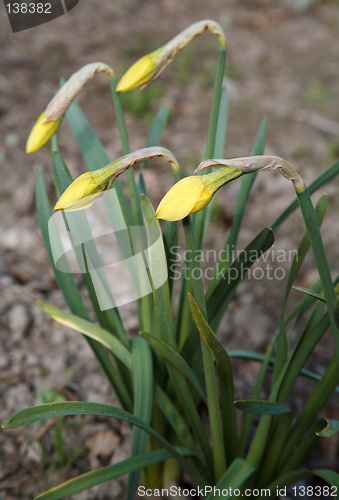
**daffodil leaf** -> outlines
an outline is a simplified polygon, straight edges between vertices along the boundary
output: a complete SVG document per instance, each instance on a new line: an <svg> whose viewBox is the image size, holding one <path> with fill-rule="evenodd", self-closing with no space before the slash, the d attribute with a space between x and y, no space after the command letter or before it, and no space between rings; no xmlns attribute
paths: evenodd
<svg viewBox="0 0 339 500"><path fill-rule="evenodd" d="M84 263L84 255L80 243L83 242L91 242L91 244L86 246L85 259L91 261L91 268L101 268L103 265L94 240L86 215L82 210L77 212L64 214L64 220L72 240L74 250L81 268ZM110 331L122 341L128 347L127 337L117 309L113 308L102 311L99 305L96 291L94 288L92 279L88 272L84 272L82 276L88 291L98 319L102 327ZM53 150L52 155L52 165L55 185L59 196L69 187L73 180L68 168L63 158L59 152ZM101 293L106 293L111 303L114 304L114 300L110 292L110 288L104 273L96 275L101 281Z"/></svg>
<svg viewBox="0 0 339 500"><path fill-rule="evenodd" d="M188 461L165 439L154 429L132 414L116 407L103 404L87 402L73 402L48 403L48 404L35 406L21 411L15 414L5 421L1 428L6 429L11 429L25 425L48 418L73 415L92 415L101 416L123 420L142 429L159 442L162 447L169 453L190 476L197 484L206 484L202 476L197 472L195 467ZM187 450L187 455L193 454Z"/></svg>
<svg viewBox="0 0 339 500"><path fill-rule="evenodd" d="M289 273L288 280L286 287L284 299L284 303L286 303L289 292L300 268L309 250L311 245L309 237L307 231L305 231L302 237L297 250L296 254L293 259ZM316 215L319 226L321 226L325 216L327 210L328 204L328 196L325 194L320 197L317 203L315 210ZM310 290L307 292L305 288L299 287L292 287L295 289L306 293L310 292L309 295L319 299L324 300L324 297L321 296L313 291Z"/></svg>
<svg viewBox="0 0 339 500"><path fill-rule="evenodd" d="M168 274L168 279L170 295L172 294L175 272L175 263L177 258L176 251L178 247L179 227L178 221L171 221L166 223L163 235L164 246L166 255L167 268Z"/></svg>
<svg viewBox="0 0 339 500"><path fill-rule="evenodd" d="M337 297L334 309L334 315L336 324L339 329L339 297Z"/></svg>
<svg viewBox="0 0 339 500"><path fill-rule="evenodd" d="M339 422L338 420L328 419L324 419L326 423L325 427L320 431L315 434L320 437L328 438L334 435L335 433L339 431Z"/></svg>
<svg viewBox="0 0 339 500"><path fill-rule="evenodd" d="M192 450L194 454L198 457L199 456L194 439L192 437L191 433L190 428L184 416L178 410L175 405L170 398L162 388L157 384L155 384L154 393L155 400L158 407L164 415L185 448Z"/></svg>
<svg viewBox="0 0 339 500"><path fill-rule="evenodd" d="M223 499L228 500L233 497L231 492L237 489L243 485L248 478L255 472L256 468L251 464L240 458L235 459L222 477L215 486L215 490L216 489L222 490L226 488L230 492L226 495L223 495ZM206 500L211 500L215 498L215 495L213 490L213 486L210 486L211 493L207 496Z"/></svg>
<svg viewBox="0 0 339 500"><path fill-rule="evenodd" d="M280 403L261 400L253 400L247 399L249 400L239 400L234 402L235 406L240 410L246 413L256 414L261 415L279 415L292 412L292 410L284 405Z"/></svg>
<svg viewBox="0 0 339 500"><path fill-rule="evenodd" d="M263 254L273 245L274 241L273 233L270 228L265 228L255 237L237 257L225 273L221 273L215 286L212 291L208 288L206 296L209 322L212 329L216 330L221 320L226 308L234 293L237 287L256 260L252 257L255 255L259 258Z"/></svg>
<svg viewBox="0 0 339 500"><path fill-rule="evenodd" d="M209 326L200 309L196 301L191 294L188 294L189 301L193 319L198 329L206 344L212 353L215 359L219 378L222 410L224 415L223 426L225 445L227 452L228 459L232 460L237 455L238 446L235 409L233 404L234 400L233 377L232 366L230 358L227 352L221 344Z"/></svg>
<svg viewBox="0 0 339 500"><path fill-rule="evenodd" d="M52 305L42 301L37 301L37 303L45 313L60 323L73 329L85 335L86 336L95 340L112 351L117 358L130 370L132 370L132 360L130 351L115 337L108 331L96 325L90 321L81 318L72 314L67 313Z"/></svg>
<svg viewBox="0 0 339 500"><path fill-rule="evenodd" d="M310 296L323 302L326 303L326 301L323 295L321 295L311 290L304 287L296 286L291 287L295 290Z"/></svg>
<svg viewBox="0 0 339 500"><path fill-rule="evenodd" d="M310 183L307 187L307 189L310 195L317 191L318 189L332 180L339 174L339 160L329 168L323 172ZM286 208L274 221L270 226L274 232L278 229L281 224L287 219L290 214L294 212L299 206L297 197L286 207Z"/></svg>
<svg viewBox="0 0 339 500"><path fill-rule="evenodd" d="M163 341L159 338L149 333L145 332L141 332L140 335L149 343L151 347L185 376L191 383L200 395L202 399L206 402L206 397L204 392L197 378L194 373L183 358L176 351Z"/></svg>
<svg viewBox="0 0 339 500"><path fill-rule="evenodd" d="M335 292L328 262L315 211L309 194L305 186L303 185L296 189L298 199L301 211L309 238L317 267L327 305L336 352L339 360L339 329L336 324L334 313L336 298Z"/></svg>
<svg viewBox="0 0 339 500"><path fill-rule="evenodd" d="M206 296L209 324L212 330L216 331L224 313L238 285L244 278L246 272L254 263L253 255L260 255L273 245L274 241L273 233L269 228L265 228L250 242L234 261L226 273L220 275L217 285L211 293L208 288ZM198 339L196 333L193 328L187 337L181 352L182 356L190 363L193 358L199 343L199 337Z"/></svg>
<svg viewBox="0 0 339 500"><path fill-rule="evenodd" d="M43 170L41 169L37 180L36 189L36 203L39 222L47 252L59 287L69 308L74 315L85 320L90 320L73 277L69 269L65 268L63 273L55 267L50 241L48 225L53 214L48 197L43 177ZM95 355L100 365L112 386L116 395L126 408L131 408L131 399L125 388L124 384L120 383L120 373L113 363L105 349L100 343L93 339L88 337L87 340ZM57 230L55 228L53 245L57 246L60 255L63 253L63 247ZM69 266L66 261L65 266Z"/></svg>
<svg viewBox="0 0 339 500"><path fill-rule="evenodd" d="M153 206L145 195L141 195L141 206L145 223L148 242L148 260L150 272L153 283L153 291L156 307L156 311L158 318L160 331L165 342L174 347L176 343L174 334L173 319L167 277L167 267L166 256L160 226L158 221L155 217ZM163 283L158 287L156 283ZM151 238L151 231L153 236Z"/></svg>
<svg viewBox="0 0 339 500"><path fill-rule="evenodd" d="M305 430L310 426L329 398L339 383L339 363L338 358L335 353L328 366L312 394L303 407L295 422L288 439L286 442L280 457L280 465L285 463L291 455L296 446L304 436Z"/></svg>
<svg viewBox="0 0 339 500"><path fill-rule="evenodd" d="M150 425L153 401L153 389L154 385L153 372L153 363L151 350L148 344L142 338L138 337L132 339L133 382L134 405L133 410L133 414L142 420L145 424ZM141 455L145 452L148 435L145 431L137 427L133 427L132 433L131 458ZM129 474L127 486L126 500L134 500L140 475L141 469L137 469Z"/></svg>
<svg viewBox="0 0 339 500"><path fill-rule="evenodd" d="M331 470L323 469L320 469L313 471L313 475L314 474L321 478L329 484L331 488L330 489L331 491L330 496L337 496L338 498L339 486L339 474L336 472Z"/></svg>
<svg viewBox="0 0 339 500"><path fill-rule="evenodd" d="M207 437L186 379L180 371L173 367L171 363L166 362L167 371L186 414L188 421L192 428L198 439L206 459L207 463L212 464L212 457L211 448ZM165 279L162 286L154 287L153 291L155 306L155 313L157 322L158 330L161 334L162 340L176 351L178 350L174 329L168 283ZM159 223L156 219L153 207L148 199L145 195L141 195L141 206L142 210L149 242L149 264L151 276L155 276L159 273L167 273L167 266L164 248L161 247L161 240L157 246L151 244L150 235L150 229L156 230L161 238L161 231Z"/></svg>
<svg viewBox="0 0 339 500"><path fill-rule="evenodd" d="M287 360L288 347L288 343L286 331L285 313L285 309L290 292L294 281L311 246L310 240L307 231L305 231L298 246L298 248L291 264L285 289L284 298L280 316L280 326L277 341L276 355L272 380L272 385L274 384ZM320 226L324 219L326 212L328 203L328 199L327 195L323 195L319 200L315 209L315 213Z"/></svg>
<svg viewBox="0 0 339 500"><path fill-rule="evenodd" d="M230 358L239 358L254 361L261 363L265 360L265 354L259 353L253 351L243 350L233 350L228 352ZM311 380L319 382L323 378L319 375L311 371L303 368L299 374ZM272 366L274 362L274 357L270 357L269 361L269 365ZM335 388L335 392L339 393L339 386Z"/></svg>
<svg viewBox="0 0 339 500"><path fill-rule="evenodd" d="M73 312L85 318L88 317L87 311L83 303L79 292L72 275L70 272L62 272L56 269L50 243L48 228L48 223L53 214L50 204L43 176L43 169L41 168L37 179L36 190L36 203L39 222L47 252L59 287L63 294L67 304L71 310ZM62 248L60 238L55 240L55 244Z"/></svg>
<svg viewBox="0 0 339 500"><path fill-rule="evenodd" d="M220 103L218 117L214 150L214 157L218 158L222 158L224 155L224 149L225 145L227 128L228 116L228 105L227 88L226 84L223 84L221 92Z"/></svg>
<svg viewBox="0 0 339 500"><path fill-rule="evenodd" d="M91 488L95 486L122 476L128 474L132 475L136 471L153 464L161 462L167 459L171 456L166 450L157 450L127 459L116 464L112 465L86 473L65 482L49 490L35 498L35 500L59 500L70 497L80 492ZM183 455L189 454L188 450L176 448L177 452Z"/></svg>

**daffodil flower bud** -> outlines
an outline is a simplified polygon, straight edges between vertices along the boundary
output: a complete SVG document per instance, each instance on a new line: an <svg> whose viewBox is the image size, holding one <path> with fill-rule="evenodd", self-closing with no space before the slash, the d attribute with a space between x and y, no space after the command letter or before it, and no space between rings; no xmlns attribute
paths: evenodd
<svg viewBox="0 0 339 500"><path fill-rule="evenodd" d="M159 147L151 147L138 150L128 154L118 159L104 167L98 170L85 173L78 177L65 191L61 196L55 206L53 210L74 211L89 208L99 196L100 197L105 191L110 189L115 179L129 168L155 157L168 161L171 165L174 175L177 176L180 169L178 164L175 158L171 152L165 148Z"/></svg>
<svg viewBox="0 0 339 500"><path fill-rule="evenodd" d="M40 116L33 128L29 136L26 147L26 152L29 153L35 152L48 142L58 129L65 113L67 109L78 93L94 76L98 72L103 72L109 75L114 75L113 70L104 63L96 62L85 66L71 76L65 84L60 89L48 105L46 109Z"/></svg>
<svg viewBox="0 0 339 500"><path fill-rule="evenodd" d="M206 207L211 200L216 191L223 185L244 174L242 171L228 167L224 168L206 175L198 176L193 176L187 177L177 182L167 193L161 201L156 212L156 218L168 221L175 221L180 220L201 210Z"/></svg>
<svg viewBox="0 0 339 500"><path fill-rule="evenodd" d="M224 33L220 25L214 21L210 20L202 20L191 25L163 46L151 53L143 57L128 69L119 82L116 89L117 92L126 92L146 84L153 80L169 65L176 55L179 52L195 38L201 34L207 29L213 34L217 35L219 39L219 44L222 48L226 48L226 41Z"/></svg>
<svg viewBox="0 0 339 500"><path fill-rule="evenodd" d="M193 176L185 178L180 181L171 188L161 201L156 212L156 218L171 221L180 220L205 208L211 200L215 192L223 185L244 174L259 171L268 171L277 170L286 178L292 181L297 192L302 192L305 188L303 180L290 164L280 157L262 155L264 156L256 156L231 159L212 159L204 160L193 173L195 174L206 168L213 167L221 167L219 170L203 176Z"/></svg>
<svg viewBox="0 0 339 500"><path fill-rule="evenodd" d="M61 196L55 206L53 210L74 211L90 207L108 186L110 178L110 170L108 166L93 172L91 171L83 174L76 179L66 190Z"/></svg>
<svg viewBox="0 0 339 500"><path fill-rule="evenodd" d="M46 122L46 110L40 116L35 124L32 129L27 141L26 148L26 153L32 153L38 150L45 144L48 142L58 129L62 120L62 118L52 121Z"/></svg>

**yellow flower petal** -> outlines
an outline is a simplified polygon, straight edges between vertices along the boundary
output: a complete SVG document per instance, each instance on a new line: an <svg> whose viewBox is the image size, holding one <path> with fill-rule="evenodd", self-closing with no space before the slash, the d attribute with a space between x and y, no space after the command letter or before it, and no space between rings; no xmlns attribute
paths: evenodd
<svg viewBox="0 0 339 500"><path fill-rule="evenodd" d="M152 77L155 71L158 60L161 53L164 47L160 47L160 48L149 54L145 56L140 59L128 69L126 73L123 75L116 88L116 92L126 92L134 89L148 82Z"/></svg>
<svg viewBox="0 0 339 500"><path fill-rule="evenodd" d="M190 214L199 201L204 189L204 184L199 176L195 177L186 177L175 184L167 193L161 201L156 212L156 218L171 221L175 221L180 220Z"/></svg>
<svg viewBox="0 0 339 500"><path fill-rule="evenodd" d="M244 174L241 171L227 166L219 170L206 175L186 177L173 186L161 201L156 213L156 218L163 219L169 221L174 221L182 219L188 215L194 214L206 207L211 200L216 191L223 185Z"/></svg>
<svg viewBox="0 0 339 500"><path fill-rule="evenodd" d="M35 124L32 129L27 141L26 148L26 153L32 153L40 149L44 145L48 142L58 129L62 121L62 117L54 121L46 122L46 110L40 116Z"/></svg>
<svg viewBox="0 0 339 500"><path fill-rule="evenodd" d="M101 171L95 172L87 172L78 177L66 190L61 196L55 206L53 210L74 211L90 207L98 197L99 197L109 184L109 178L103 178Z"/></svg>
<svg viewBox="0 0 339 500"><path fill-rule="evenodd" d="M206 193L205 189L201 194L197 202L192 209L189 214L190 215L191 215L201 210L207 206L211 200L213 196L214 192L212 191L207 191Z"/></svg>

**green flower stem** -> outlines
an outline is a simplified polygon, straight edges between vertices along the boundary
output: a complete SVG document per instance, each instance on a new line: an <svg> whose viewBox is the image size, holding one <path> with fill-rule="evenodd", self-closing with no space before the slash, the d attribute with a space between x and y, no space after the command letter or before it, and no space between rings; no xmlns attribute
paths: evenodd
<svg viewBox="0 0 339 500"><path fill-rule="evenodd" d="M213 158L214 154L216 139L219 113L222 91L222 86L224 74L227 49L219 45L218 55L217 68L214 84L214 88L212 102L206 146L203 157L206 158ZM180 339L180 344L183 345L185 339L182 339L182 332L188 332L187 324L191 317L191 315L186 297L187 297L187 293L192 291L192 289L188 287L186 283L183 283L181 293L182 297L184 297L183 304L180 310L177 325L181 325L178 328L178 335ZM194 236L197 248L202 248L205 231L207 225L205 220L209 213L208 209L199 212L193 217L194 225Z"/></svg>
<svg viewBox="0 0 339 500"><path fill-rule="evenodd" d="M117 80L115 75L110 75L109 79L111 91L117 119L119 132L121 140L123 152L124 155L130 153L130 149L128 136L124 116L120 95L120 94L116 92ZM128 169L126 173L130 195L133 217L135 225L142 225L142 215L139 200L139 192L136 183L133 169Z"/></svg>
<svg viewBox="0 0 339 500"><path fill-rule="evenodd" d="M305 185L301 186L303 187L296 189L297 196L313 251L327 304L337 355L339 360L339 330L335 320L334 311L336 300L336 296L324 247L320 232L319 226L311 199Z"/></svg>
<svg viewBox="0 0 339 500"><path fill-rule="evenodd" d="M209 123L206 146L204 152L203 159L213 158L215 153L216 138L222 91L222 86L224 74L227 49L220 45L218 52L217 70L214 82L214 86ZM210 216L210 210L204 210L197 213L193 219L195 240L197 248L202 248L205 235L205 230L207 226L206 217ZM207 174L211 169L206 169Z"/></svg>
<svg viewBox="0 0 339 500"><path fill-rule="evenodd" d="M187 382L183 374L169 362L165 362L168 374L189 422L198 440L206 460L208 467L212 462L212 455L210 445L196 407L195 401L190 390ZM167 280L163 285L157 288L153 288L154 304L154 309L159 332L161 339L176 351L178 350L174 329L168 282ZM159 222L155 219L155 215L153 207L145 195L141 195L141 203L148 239L150 257L149 257L151 277L155 275L157 269L166 264L163 260L163 256L152 246L149 232L150 228L157 230L160 237L161 233ZM174 176L179 176L181 172L176 172Z"/></svg>
<svg viewBox="0 0 339 500"><path fill-rule="evenodd" d="M206 146L205 153L205 159L213 158L214 154L216 135L218 120L220 104L222 89L222 85L224 74L227 49L219 46L218 56L216 77L215 77L211 111L210 116L208 133Z"/></svg>
<svg viewBox="0 0 339 500"><path fill-rule="evenodd" d="M226 462L224 446L222 421L219 404L218 391L213 356L202 337L200 337L206 388L213 450L214 468L214 475L216 483L222 476L226 469ZM194 279L194 270L199 269L195 258L192 258L188 263L193 292L195 298L203 314L207 321L207 309L201 279ZM186 244L186 248L189 250L191 255L195 256L196 252L192 228L189 217L186 217L183 222Z"/></svg>
<svg viewBox="0 0 339 500"><path fill-rule="evenodd" d="M216 76L214 82L214 86L207 138L206 146L204 152L203 159L209 158L213 158L215 149L220 105L222 93L222 86L224 74L227 49L221 45L219 45L217 65ZM184 281L181 289L182 305L178 311L177 324L178 337L182 346L184 342L183 333L186 334L190 329L189 325L191 322L191 315L188 303L186 299L188 292L192 292L192 288L188 287ZM194 228L194 236L197 248L202 248L207 224L206 217L210 216L209 209L198 212L192 219Z"/></svg>
<svg viewBox="0 0 339 500"><path fill-rule="evenodd" d="M124 155L130 153L130 149L128 135L121 100L120 94L116 92L117 80L115 75L110 75L109 79L112 96L116 114L118 126L123 152ZM132 168L128 168L126 173L130 197L133 220L135 225L143 226L143 220L140 202L140 194L135 180L134 169ZM140 328L150 332L152 325L153 300L151 295L147 295L138 300L138 313Z"/></svg>

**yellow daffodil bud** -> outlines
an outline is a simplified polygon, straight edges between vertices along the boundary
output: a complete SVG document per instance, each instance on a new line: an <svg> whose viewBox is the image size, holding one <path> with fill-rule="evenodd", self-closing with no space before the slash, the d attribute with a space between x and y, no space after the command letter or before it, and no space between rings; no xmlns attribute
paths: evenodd
<svg viewBox="0 0 339 500"><path fill-rule="evenodd" d="M224 50L226 46L226 41L224 33L220 25L212 20L203 20L191 25L180 33L166 44L153 52L143 57L134 64L123 76L119 82L116 89L117 92L126 92L146 84L157 77L170 63L174 59L175 55L179 52L195 38L206 30L208 30L213 34L217 35L219 39L219 44Z"/></svg>
<svg viewBox="0 0 339 500"><path fill-rule="evenodd" d="M65 191L61 196L55 206L53 210L74 211L89 208L94 202L105 191L111 188L112 184L117 177L129 168L138 164L156 157L169 162L172 168L173 173L175 176L179 175L179 166L175 158L171 152L165 148L156 146L140 149L126 155L98 170L85 173L78 177Z"/></svg>
<svg viewBox="0 0 339 500"><path fill-rule="evenodd" d="M204 186L200 176L195 177L186 177L175 184L167 193L161 201L156 212L156 218L171 221L182 219L188 215L193 213L194 208L201 198L201 197L205 198L206 204L209 202L209 197L203 196Z"/></svg>
<svg viewBox="0 0 339 500"><path fill-rule="evenodd" d="M116 92L126 92L134 89L146 83L151 80L154 74L157 64L160 55L164 47L161 48L145 56L140 59L128 69L119 82L116 88Z"/></svg>
<svg viewBox="0 0 339 500"><path fill-rule="evenodd" d="M68 80L60 89L49 103L46 109L40 116L33 128L29 136L26 147L26 152L31 153L36 151L46 144L58 129L65 113L71 103L79 92L94 76L98 72L104 72L109 76L114 75L113 70L104 63L97 62L88 64L72 75Z"/></svg>
<svg viewBox="0 0 339 500"><path fill-rule="evenodd" d="M229 167L224 168L210 174L199 176L192 176L184 178L175 184L168 192L161 201L156 212L156 218L171 221L175 221L180 220L201 210L206 207L211 200L216 191L223 185L244 174L243 172Z"/></svg>
<svg viewBox="0 0 339 500"><path fill-rule="evenodd" d="M74 211L90 207L94 202L105 190L108 186L111 177L103 175L102 170L107 169L107 167L104 168L94 172L88 172L81 175L69 186L61 196L55 206L53 210Z"/></svg>
<svg viewBox="0 0 339 500"><path fill-rule="evenodd" d="M26 153L32 153L38 150L48 142L58 129L62 121L62 117L56 120L52 121L46 122L46 110L40 116L35 124L32 129L27 141L26 148Z"/></svg>

